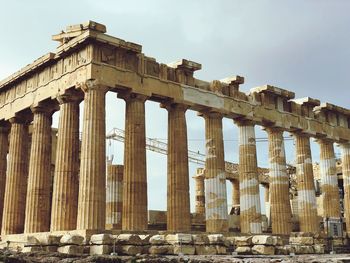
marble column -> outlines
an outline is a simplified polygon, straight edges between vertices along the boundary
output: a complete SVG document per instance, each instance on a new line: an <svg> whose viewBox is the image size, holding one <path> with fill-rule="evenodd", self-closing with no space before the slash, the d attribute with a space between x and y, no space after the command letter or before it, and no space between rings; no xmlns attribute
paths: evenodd
<svg viewBox="0 0 350 263"><path fill-rule="evenodd" d="M340 211L340 201L338 183L337 175L336 170L336 162L335 158L333 142L325 139L318 140L320 147L320 168L321 182L321 186L323 205L323 217L334 217L338 218L341 216Z"/></svg>
<svg viewBox="0 0 350 263"><path fill-rule="evenodd" d="M317 216L317 207L315 190L312 159L310 144L310 138L306 135L296 133L294 134L296 147L296 173L297 177L298 201L298 210L300 230L302 232L318 232L319 228Z"/></svg>
<svg viewBox="0 0 350 263"><path fill-rule="evenodd" d="M28 121L23 118L10 118L11 128L9 138L9 146L8 163L6 180L3 215L2 222L2 228L1 233L2 235L23 233L24 229L26 195L27 191L28 167L28 142L29 138L28 133Z"/></svg>
<svg viewBox="0 0 350 263"><path fill-rule="evenodd" d="M31 108L33 115L33 122L32 139L30 155L27 192L25 222L24 232L26 233L45 232L50 230L50 191L52 178L51 175L51 127L53 110L49 105L40 104Z"/></svg>
<svg viewBox="0 0 350 263"><path fill-rule="evenodd" d="M239 128L239 174L240 196L240 224L242 233L252 233L257 234L262 232L262 223L260 199L259 188L259 184L256 147L254 124L244 121L236 121Z"/></svg>
<svg viewBox="0 0 350 263"><path fill-rule="evenodd" d="M146 152L145 131L145 105L146 97L141 95L131 94L123 97L126 100L125 125L124 165L123 203L122 222L122 229L125 230L139 231L146 230L148 225L147 194Z"/></svg>
<svg viewBox="0 0 350 263"><path fill-rule="evenodd" d="M78 200L79 178L79 105L81 98L75 95L67 93L58 97L58 101L60 105L60 109L57 144L53 189L50 230L55 231L72 230L76 229Z"/></svg>
<svg viewBox="0 0 350 263"><path fill-rule="evenodd" d="M4 201L5 192L6 178L7 162L8 144L9 146L8 138L9 128L8 123L2 122L0 124L0 230L1 230Z"/></svg>
<svg viewBox="0 0 350 263"><path fill-rule="evenodd" d="M346 225L346 230L349 236L350 232L350 143L343 143L340 145L342 152L342 167L344 191L344 214Z"/></svg>
<svg viewBox="0 0 350 263"><path fill-rule="evenodd" d="M123 195L123 175L124 165L116 165L108 164L107 169L106 192L106 229L122 229L122 217Z"/></svg>
<svg viewBox="0 0 350 263"><path fill-rule="evenodd" d="M240 203L240 195L239 184L239 180L231 180L232 188L232 207L239 207Z"/></svg>
<svg viewBox="0 0 350 263"><path fill-rule="evenodd" d="M197 173L196 175L192 177L195 181L195 213L197 214L201 214L205 215L205 202L204 175L204 169L202 168L197 168Z"/></svg>
<svg viewBox="0 0 350 263"><path fill-rule="evenodd" d="M224 156L223 131L222 130L222 115L215 113L204 113L205 123L206 151L205 174L205 198L206 232L228 232L228 216L227 205L226 182Z"/></svg>
<svg viewBox="0 0 350 263"><path fill-rule="evenodd" d="M166 106L168 113L168 133L167 176L167 230L170 231L185 232L191 230L190 199L189 194L189 178L188 155L187 130L185 113L187 109L186 105L176 104L170 104Z"/></svg>
<svg viewBox="0 0 350 263"><path fill-rule="evenodd" d="M270 184L270 208L271 214L272 234L280 234L289 235L292 229L291 215L292 217L289 195L289 178L286 169L285 149L284 148L283 131L279 129L275 128L267 128L268 137L269 143L269 154L270 172L269 176Z"/></svg>
<svg viewBox="0 0 350 263"><path fill-rule="evenodd" d="M105 120L105 95L107 91L107 87L88 82L81 86L84 93L84 104L83 123L81 149L80 169L79 182L78 207L77 222L77 229L86 230L103 230L105 227L106 218L105 214L106 210L106 193L105 189L106 175L106 148L105 137L106 133Z"/></svg>

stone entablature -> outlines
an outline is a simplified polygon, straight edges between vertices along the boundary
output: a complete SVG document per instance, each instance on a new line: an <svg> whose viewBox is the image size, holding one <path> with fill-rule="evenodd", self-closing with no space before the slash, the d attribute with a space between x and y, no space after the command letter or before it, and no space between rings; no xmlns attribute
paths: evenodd
<svg viewBox="0 0 350 263"><path fill-rule="evenodd" d="M106 30L104 26L91 21L84 24L68 27L66 31L52 38L61 42L55 53L47 54L0 83L0 119L10 119L17 113L41 101L56 97L65 90L74 87L79 87L85 82L95 80L95 84L106 86L115 91L130 91L148 96L150 100L163 102L168 100L186 105L191 109L200 111L209 110L218 112L229 118L242 118L253 121L261 126L267 124L282 128L286 131L299 131L312 136L325 137L337 142L350 141L350 111L330 104L322 104L318 108L316 100L294 100L294 93L268 85L252 89L249 95L238 91L238 86L243 83L243 77L231 78L220 81L207 82L193 78L193 73L201 68L200 64L184 59L179 62L166 65L158 62L153 58L145 56L140 45L125 41L105 34Z"/></svg>

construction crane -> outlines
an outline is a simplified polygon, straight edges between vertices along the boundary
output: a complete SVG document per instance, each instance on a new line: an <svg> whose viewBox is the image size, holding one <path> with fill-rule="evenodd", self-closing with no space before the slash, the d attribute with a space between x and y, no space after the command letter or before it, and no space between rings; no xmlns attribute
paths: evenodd
<svg viewBox="0 0 350 263"><path fill-rule="evenodd" d="M146 137L146 149L155 152L167 155L168 144L158 139L150 138ZM196 151L188 150L188 158L190 163L191 162L205 167L205 154ZM125 142L125 131L117 128L113 128L110 132L107 133L106 138L108 140L113 140L121 142ZM230 162L225 161L225 170L228 178L237 179L238 177L238 164ZM265 175L269 172L267 168L259 168L257 172L261 175ZM256 142L268 142L267 138L256 138ZM113 159L113 155L107 157L107 162L112 163ZM290 140L293 138L288 137L284 140Z"/></svg>
<svg viewBox="0 0 350 263"><path fill-rule="evenodd" d="M161 141L156 139L146 137L146 149L155 152L167 155L167 143ZM195 163L201 165L205 166L205 154L189 150L188 151L188 156L189 162ZM120 142L124 142L125 138L125 131L121 129L115 128L114 128L107 134L106 139L110 139L115 140Z"/></svg>

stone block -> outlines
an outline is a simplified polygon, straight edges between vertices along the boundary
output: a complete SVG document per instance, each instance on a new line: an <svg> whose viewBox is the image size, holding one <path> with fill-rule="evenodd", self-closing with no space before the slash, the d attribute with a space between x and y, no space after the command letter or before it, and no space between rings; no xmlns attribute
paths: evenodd
<svg viewBox="0 0 350 263"><path fill-rule="evenodd" d="M152 236L149 240L150 244L153 245L164 245L166 244L165 235L156 235Z"/></svg>
<svg viewBox="0 0 350 263"><path fill-rule="evenodd" d="M217 245L215 246L217 254L222 255L226 255L227 253L227 247L225 247L227 246Z"/></svg>
<svg viewBox="0 0 350 263"><path fill-rule="evenodd" d="M44 246L43 249L44 251L52 253L55 252L57 252L58 248L58 246L56 245L51 245L47 246Z"/></svg>
<svg viewBox="0 0 350 263"><path fill-rule="evenodd" d="M90 254L93 255L99 255L110 254L112 251L112 246L108 245L93 245L91 246L90 247Z"/></svg>
<svg viewBox="0 0 350 263"><path fill-rule="evenodd" d="M167 245L162 245L160 246L151 246L149 249L149 253L151 254L158 255L162 255L169 254L169 247L171 246ZM172 252L172 249L171 250Z"/></svg>
<svg viewBox="0 0 350 263"><path fill-rule="evenodd" d="M140 253L144 254L148 254L149 252L150 245L146 244L148 245L142 245L142 252Z"/></svg>
<svg viewBox="0 0 350 263"><path fill-rule="evenodd" d="M209 244L209 239L207 235L203 234L194 234L193 236L192 234L192 239L194 244L197 245L202 245Z"/></svg>
<svg viewBox="0 0 350 263"><path fill-rule="evenodd" d="M237 237L231 236L227 237L226 238L226 242L227 242L231 243L229 244L233 246L235 245L235 238Z"/></svg>
<svg viewBox="0 0 350 263"><path fill-rule="evenodd" d="M192 235L190 234L170 234L165 237L166 242L173 245L176 244L191 244L192 242Z"/></svg>
<svg viewBox="0 0 350 263"><path fill-rule="evenodd" d="M90 239L90 243L94 245L112 245L114 243L114 239L112 235L108 234L99 234L95 235L92 235Z"/></svg>
<svg viewBox="0 0 350 263"><path fill-rule="evenodd" d="M23 247L21 251L22 253L26 253L35 252L43 251L43 248L40 246L25 246L27 247Z"/></svg>
<svg viewBox="0 0 350 263"><path fill-rule="evenodd" d="M26 241L28 245L40 245L40 243L38 239L34 236L31 235L26 237Z"/></svg>
<svg viewBox="0 0 350 263"><path fill-rule="evenodd" d="M314 249L313 246L309 245L294 245L295 254L312 254L314 253Z"/></svg>
<svg viewBox="0 0 350 263"><path fill-rule="evenodd" d="M254 245L252 248L252 252L253 254L262 255L274 255L275 253L275 248L274 246L258 245Z"/></svg>
<svg viewBox="0 0 350 263"><path fill-rule="evenodd" d="M316 254L324 254L325 252L325 247L324 245L316 244L314 245L313 246L315 255Z"/></svg>
<svg viewBox="0 0 350 263"><path fill-rule="evenodd" d="M245 255L246 254L250 254L252 253L251 248L252 247L246 246L238 246L240 247L236 247L235 251L237 254L241 254Z"/></svg>
<svg viewBox="0 0 350 263"><path fill-rule="evenodd" d="M190 245L181 245L183 246L178 245L174 245L173 248L173 254L178 255L178 254L189 255L194 255L195 253L195 247Z"/></svg>
<svg viewBox="0 0 350 263"><path fill-rule="evenodd" d="M84 247L83 246L73 245L65 245L67 246L62 246L57 249L57 250L59 253L68 254L82 254L84 249Z"/></svg>
<svg viewBox="0 0 350 263"><path fill-rule="evenodd" d="M208 234L209 243L212 244L223 244L225 240L225 237L221 234L210 234L209 236Z"/></svg>
<svg viewBox="0 0 350 263"><path fill-rule="evenodd" d="M149 244L149 241L151 237L151 235L139 235L140 238L143 244Z"/></svg>
<svg viewBox="0 0 350 263"><path fill-rule="evenodd" d="M314 244L322 245L326 245L326 239L316 238L318 239L314 238Z"/></svg>
<svg viewBox="0 0 350 263"><path fill-rule="evenodd" d="M77 235L65 234L65 236L64 234L60 240L61 245L62 244L73 245L82 245L84 240L84 237L79 235Z"/></svg>
<svg viewBox="0 0 350 263"><path fill-rule="evenodd" d="M312 245L314 244L314 240L313 237L290 237L289 242L290 244L303 245Z"/></svg>
<svg viewBox="0 0 350 263"><path fill-rule="evenodd" d="M252 236L238 236L236 237L235 238L235 245L239 247L249 246L252 245Z"/></svg>
<svg viewBox="0 0 350 263"><path fill-rule="evenodd" d="M289 251L287 247L285 246L275 246L275 254L278 255L289 255L290 252Z"/></svg>
<svg viewBox="0 0 350 263"><path fill-rule="evenodd" d="M217 251L215 246L201 245L196 245L195 248L195 254L200 255L216 255L217 253Z"/></svg>
<svg viewBox="0 0 350 263"><path fill-rule="evenodd" d="M143 243L141 239L138 235L134 234L121 234L117 236L117 242L118 244L133 245L142 245Z"/></svg>
<svg viewBox="0 0 350 263"><path fill-rule="evenodd" d="M257 245L277 245L277 238L276 236L262 235L257 235L252 237L252 244Z"/></svg>
<svg viewBox="0 0 350 263"><path fill-rule="evenodd" d="M131 255L129 256L134 256L142 253L143 246L142 248L142 246L128 245L123 245L122 247L121 245L121 250L120 250L122 254Z"/></svg>
<svg viewBox="0 0 350 263"><path fill-rule="evenodd" d="M273 236L273 237L276 241L276 245L278 246L282 246L288 244L289 244L289 240L287 236L287 238L282 238L279 236Z"/></svg>
<svg viewBox="0 0 350 263"><path fill-rule="evenodd" d="M45 233L41 234L36 234L36 236L35 236L42 245L59 245L60 243L60 239L61 239L63 235L55 235L48 233Z"/></svg>
<svg viewBox="0 0 350 263"><path fill-rule="evenodd" d="M343 246L344 244L343 239L339 238L336 238L332 240L333 247L334 246Z"/></svg>

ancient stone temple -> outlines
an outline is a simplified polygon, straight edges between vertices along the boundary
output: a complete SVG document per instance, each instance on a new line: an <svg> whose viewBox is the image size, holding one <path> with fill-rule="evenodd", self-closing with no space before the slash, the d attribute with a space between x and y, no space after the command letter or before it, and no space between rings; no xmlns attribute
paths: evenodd
<svg viewBox="0 0 350 263"><path fill-rule="evenodd" d="M241 92L238 87L245 81L243 77L236 76L208 82L195 78L193 73L201 69L201 64L185 59L169 64L160 63L142 52L142 46L108 35L104 25L91 21L82 24L70 26L52 38L60 43L55 51L39 58L29 65L0 82L0 214L1 238L8 246L19 247L23 242L27 242L26 248L40 244L65 253L78 253L88 246L92 254L110 253L112 244L118 244L119 253L131 254L144 253L226 254L235 249L237 253L325 253L325 234L333 233L342 239L344 229L350 234L350 207L348 199L350 191L350 110L309 98L296 99L293 92L269 85L252 88L248 94ZM147 172L146 161L145 104L147 100L158 102L168 114L167 188L166 235L148 232ZM125 138L124 161L122 165L106 167L106 128L105 96L108 91L125 100ZM205 122L206 154L205 169L200 169L194 178L196 182L196 211L191 215L190 206L187 130L185 114L187 110L197 111ZM295 141L295 168L298 214L298 228L294 229L292 220L293 214L290 197L290 179L285 156L283 132L291 132ZM228 118L239 128L239 165L232 167L225 161L222 118ZM320 146L320 174L322 197L323 218L318 216L310 142L314 138ZM269 146L269 167L263 171L257 164L256 126L260 126L267 132ZM345 202L343 215L339 195L334 148L336 144L341 147L345 197ZM59 110L59 121L56 146L52 145L52 114ZM264 185L268 221L262 215L260 185ZM193 227L195 220L204 221L204 228L200 230ZM226 189L228 179L234 195L227 198ZM233 205L232 213L228 214L227 208L228 198ZM240 223L233 229L231 219L238 218ZM82 138L79 137L79 120L82 116ZM79 106L84 101L83 115L79 117Z"/></svg>

